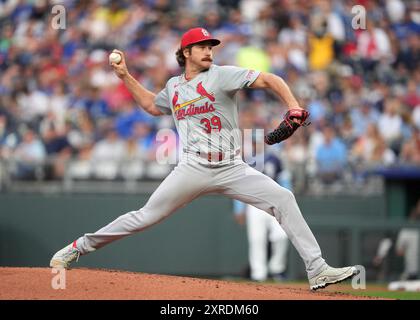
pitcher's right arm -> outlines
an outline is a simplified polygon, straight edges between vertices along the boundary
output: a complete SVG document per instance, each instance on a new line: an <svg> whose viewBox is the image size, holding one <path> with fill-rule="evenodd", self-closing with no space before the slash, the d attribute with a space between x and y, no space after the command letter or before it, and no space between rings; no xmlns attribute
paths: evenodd
<svg viewBox="0 0 420 320"><path fill-rule="evenodd" d="M144 87L129 73L125 61L124 53L116 49L112 51L121 55L122 59L119 64L113 63L115 62L110 63L114 70L116 74L124 83L138 105L144 109L148 113L154 116L160 116L165 114L157 108L154 102L156 94L148 90Z"/></svg>

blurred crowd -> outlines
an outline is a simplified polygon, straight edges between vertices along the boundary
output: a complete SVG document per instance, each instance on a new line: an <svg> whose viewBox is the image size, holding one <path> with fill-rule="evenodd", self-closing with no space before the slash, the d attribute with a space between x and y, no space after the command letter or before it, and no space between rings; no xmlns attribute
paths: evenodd
<svg viewBox="0 0 420 320"><path fill-rule="evenodd" d="M188 29L199 25L206 28L223 42L215 50L214 62L219 65L230 64L272 72L284 78L303 106L310 111L312 124L282 144L273 148L293 176L313 176L325 183L337 182L350 167L352 178L363 180L365 171L377 167L400 165L420 166L420 2L396 0L357 1L253 0L147 0L129 1L95 0L90 1L0 0L0 156L10 164L7 169L15 179L61 179L67 175L76 179L163 178L170 168L156 165L157 133L161 128L175 128L170 116L154 118L142 111L134 102L127 90L108 65L108 54L114 47L124 51L130 73L150 90L157 92L163 88L168 78L181 72L175 58L181 35ZM245 90L239 96L241 127L272 129L277 126L286 108L273 94L263 91ZM56 14L50 10L57 3L65 7L65 28L57 28ZM356 16L355 5L362 5L367 16Z"/></svg>

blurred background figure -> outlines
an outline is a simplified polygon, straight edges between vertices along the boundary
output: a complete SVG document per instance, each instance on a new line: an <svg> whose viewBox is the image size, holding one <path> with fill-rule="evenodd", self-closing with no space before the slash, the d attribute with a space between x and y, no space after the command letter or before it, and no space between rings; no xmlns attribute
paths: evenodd
<svg viewBox="0 0 420 320"><path fill-rule="evenodd" d="M269 277L275 281L282 281L286 279L287 257L289 241L285 232L274 217L264 211L236 200L235 199L233 207L235 220L241 225L246 224L248 243L248 255L250 270L250 278L255 281L266 281ZM256 143L254 138L253 142L245 140L244 143L248 143L252 144L253 148L243 148L251 153L244 157L249 160L255 158L254 168L258 168L257 161L263 161L263 172L274 180L280 180L283 168L280 159L272 153L264 153L264 144L261 140ZM255 150L255 157L251 155Z"/></svg>
<svg viewBox="0 0 420 320"><path fill-rule="evenodd" d="M28 128L23 134L22 140L17 146L13 153L13 157L16 166L14 170L14 176L18 179L24 180L29 179L41 179L44 172L44 166L47 155L45 148L42 142L34 132L34 131Z"/></svg>
<svg viewBox="0 0 420 320"><path fill-rule="evenodd" d="M401 280L412 280L419 279L419 257L420 231L416 228L404 228L399 231L397 238L395 247L397 255L404 257L404 270L401 276ZM416 205L412 210L409 216L409 221L416 222L420 221L420 198Z"/></svg>
<svg viewBox="0 0 420 320"><path fill-rule="evenodd" d="M125 154L125 145L123 141L119 137L117 131L113 128L109 128L105 133L104 138L98 141L93 147L92 153L93 173L96 178L101 179L109 180L116 179L119 173L119 169Z"/></svg>
<svg viewBox="0 0 420 320"><path fill-rule="evenodd" d="M401 162L413 165L420 166L420 129L416 128L413 131L411 138L404 143L402 147L401 154Z"/></svg>
<svg viewBox="0 0 420 320"><path fill-rule="evenodd" d="M386 101L384 113L381 114L378 121L378 128L381 135L385 140L388 145L397 153L399 153L401 147L402 135L402 119L399 112L401 106L399 100L395 99L390 99Z"/></svg>
<svg viewBox="0 0 420 320"><path fill-rule="evenodd" d="M376 254L373 260L373 264L378 270L378 280L385 281L388 275L389 277L389 266L393 254L403 258L403 270L399 276L400 280L415 280L420 278L419 270L420 250L419 252L420 238L420 230L415 227L405 227L398 231L395 242L393 237L391 236L385 238L380 241ZM419 198L415 205L412 209L408 217L410 223L415 223L420 221L420 200Z"/></svg>
<svg viewBox="0 0 420 320"><path fill-rule="evenodd" d="M18 141L18 137L16 132L12 126L10 124L6 115L0 114L0 159L9 159L11 155L11 153L13 149L16 145Z"/></svg>
<svg viewBox="0 0 420 320"><path fill-rule="evenodd" d="M345 146L341 140L341 139L337 137L335 132L333 128L326 126L323 131L323 141L318 148L316 152L316 161L318 174L318 178L322 181L321 182L328 185L338 181L343 178L343 173L345 169L347 162L347 152Z"/></svg>
<svg viewBox="0 0 420 320"><path fill-rule="evenodd" d="M246 205L238 201L234 200L234 212L236 221L242 225L246 223L248 242L248 256L250 268L250 278L254 281L264 282L270 278L275 281L282 281L286 280L287 259L289 241L286 234L275 218L264 211L249 205Z"/></svg>
<svg viewBox="0 0 420 320"><path fill-rule="evenodd" d="M145 165L143 161L145 156L142 154L140 146L134 137L128 139L125 144L125 153L122 160L121 169L121 173L122 177L126 180L135 181L142 178L145 173Z"/></svg>

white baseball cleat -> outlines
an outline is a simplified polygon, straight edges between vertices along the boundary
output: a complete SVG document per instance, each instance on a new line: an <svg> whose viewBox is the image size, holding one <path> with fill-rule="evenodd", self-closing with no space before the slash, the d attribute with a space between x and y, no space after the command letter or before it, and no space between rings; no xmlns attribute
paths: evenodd
<svg viewBox="0 0 420 320"><path fill-rule="evenodd" d="M338 283L352 277L358 273L357 268L353 266L340 268L335 268L328 266L329 267L317 275L309 279L310 289L314 291L318 289L323 288L331 284Z"/></svg>
<svg viewBox="0 0 420 320"><path fill-rule="evenodd" d="M50 262L50 267L55 268L63 268L67 269L69 268L71 263L75 260L77 262L80 255L80 251L77 249L76 245L76 241L73 242L62 249L55 253Z"/></svg>

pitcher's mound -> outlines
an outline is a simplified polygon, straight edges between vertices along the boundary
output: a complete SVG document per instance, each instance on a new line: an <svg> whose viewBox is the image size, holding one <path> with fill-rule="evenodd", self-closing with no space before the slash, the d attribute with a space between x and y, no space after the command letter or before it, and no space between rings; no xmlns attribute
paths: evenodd
<svg viewBox="0 0 420 320"><path fill-rule="evenodd" d="M93 269L76 269L68 270L62 275L53 273L53 269L45 268L8 268L2 267L0 271L0 299L4 300L25 299L84 299L88 300L95 299L114 299L125 300L129 299L146 300L245 300L314 299L364 299L361 297L357 297L332 291L322 291L312 292L307 288L300 286L284 284L257 284L174 276ZM53 285L58 288L65 285L65 289L53 289Z"/></svg>

